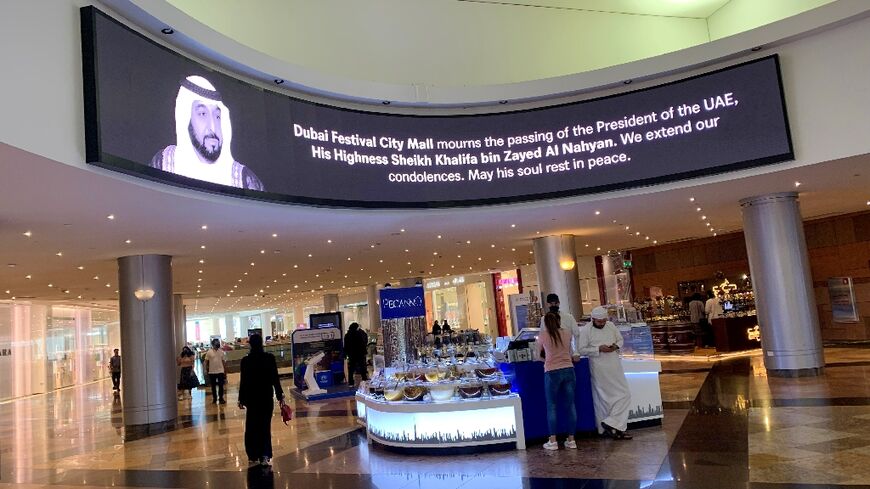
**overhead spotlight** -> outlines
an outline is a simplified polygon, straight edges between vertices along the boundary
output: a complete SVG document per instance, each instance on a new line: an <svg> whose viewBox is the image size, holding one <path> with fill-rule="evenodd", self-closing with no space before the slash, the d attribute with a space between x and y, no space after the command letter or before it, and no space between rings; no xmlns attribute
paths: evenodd
<svg viewBox="0 0 870 489"><path fill-rule="evenodd" d="M175 33L174 29L170 27L166 27L162 29L161 28L161 33L165 34L166 35L171 35Z"/></svg>

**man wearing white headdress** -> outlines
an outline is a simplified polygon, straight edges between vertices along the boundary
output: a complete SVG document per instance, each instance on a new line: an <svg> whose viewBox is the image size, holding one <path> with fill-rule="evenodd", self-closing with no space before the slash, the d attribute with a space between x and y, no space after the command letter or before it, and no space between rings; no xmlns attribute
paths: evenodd
<svg viewBox="0 0 870 489"><path fill-rule="evenodd" d="M577 354L589 356L594 410L599 433L618 439L632 439L626 432L631 399L629 388L618 351L623 346L623 338L617 327L609 321L606 308L600 306L592 309L590 322L581 328L577 340Z"/></svg>
<svg viewBox="0 0 870 489"><path fill-rule="evenodd" d="M201 76L188 76L181 83L176 100L175 112L176 144L168 146L153 157L150 166L169 172L195 179L228 186L264 191L263 183L250 169L233 158L231 152L232 131L229 109L223 104L220 94L210 82Z"/></svg>

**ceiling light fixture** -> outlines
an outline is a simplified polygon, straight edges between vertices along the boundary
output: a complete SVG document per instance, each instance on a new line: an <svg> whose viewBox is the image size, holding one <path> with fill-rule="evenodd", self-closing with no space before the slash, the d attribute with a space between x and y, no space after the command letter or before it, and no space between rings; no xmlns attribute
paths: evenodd
<svg viewBox="0 0 870 489"><path fill-rule="evenodd" d="M27 237L31 237L32 236L32 232L28 230L22 234ZM870 202L867 203L870 204Z"/></svg>

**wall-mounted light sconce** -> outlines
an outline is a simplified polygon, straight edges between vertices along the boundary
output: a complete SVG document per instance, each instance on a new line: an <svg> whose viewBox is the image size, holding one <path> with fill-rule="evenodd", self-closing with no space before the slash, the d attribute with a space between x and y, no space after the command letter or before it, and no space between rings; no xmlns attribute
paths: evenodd
<svg viewBox="0 0 870 489"><path fill-rule="evenodd" d="M153 298L155 294L155 291L151 289L138 289L134 291L134 296L139 300L144 302L149 300Z"/></svg>
<svg viewBox="0 0 870 489"><path fill-rule="evenodd" d="M570 259L564 259L560 261L560 266L562 270L567 271L574 269L575 265L575 261Z"/></svg>

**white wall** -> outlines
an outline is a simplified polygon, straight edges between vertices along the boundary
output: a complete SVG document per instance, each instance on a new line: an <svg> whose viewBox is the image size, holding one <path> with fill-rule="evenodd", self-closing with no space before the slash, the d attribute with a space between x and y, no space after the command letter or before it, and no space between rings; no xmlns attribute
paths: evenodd
<svg viewBox="0 0 870 489"><path fill-rule="evenodd" d="M326 0L257 0L253 3L234 0L168 0L171 4L208 26L245 45L283 61L351 79L396 83L456 86L497 84L551 77L606 67L673 51L709 41L706 19L608 13L585 10L555 9L488 3L412 0L372 0L361 2Z"/></svg>
<svg viewBox="0 0 870 489"><path fill-rule="evenodd" d="M710 39L715 40L767 24L820 6L831 2L832 0L731 0L707 19Z"/></svg>
<svg viewBox="0 0 870 489"><path fill-rule="evenodd" d="M0 106L4 110L0 121L0 141L75 166L83 167L84 147L80 42L78 8L87 1L15 0L0 3L0 46L0 65L8 68L0 82ZM870 65L870 19L859 20L754 54L760 56L775 52L781 53L785 90L796 155L795 162L743 172L743 176L867 153L870 149L867 129L870 125ZM659 78L655 83L692 74L696 71ZM714 181L735 178L737 173L710 178ZM2 169L15 168L15 162L1 161ZM677 182L668 187L688 186L691 182Z"/></svg>

